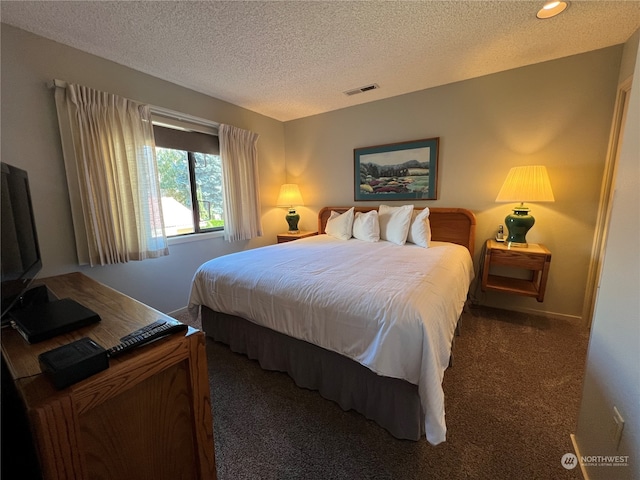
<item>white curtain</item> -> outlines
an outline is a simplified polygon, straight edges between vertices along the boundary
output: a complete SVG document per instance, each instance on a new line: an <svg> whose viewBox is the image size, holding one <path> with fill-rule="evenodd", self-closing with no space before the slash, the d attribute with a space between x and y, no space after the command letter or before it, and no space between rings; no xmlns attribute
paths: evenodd
<svg viewBox="0 0 640 480"><path fill-rule="evenodd" d="M259 190L257 147L258 134L232 126L221 124L218 130L220 149L220 153L223 169L223 183L225 207L224 212L224 224L225 240L232 241L247 240L256 237L262 236L261 213Z"/></svg>
<svg viewBox="0 0 640 480"><path fill-rule="evenodd" d="M65 87L56 86L55 96L70 193L78 253L80 263L88 263L92 266L119 263L163 256L169 253L162 217L161 196L155 157L155 147L149 107L115 95L68 83Z"/></svg>

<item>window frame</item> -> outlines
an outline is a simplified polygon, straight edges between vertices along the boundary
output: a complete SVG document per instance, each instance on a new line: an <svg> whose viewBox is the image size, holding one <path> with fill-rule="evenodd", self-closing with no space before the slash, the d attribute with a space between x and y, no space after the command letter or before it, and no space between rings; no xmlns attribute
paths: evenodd
<svg viewBox="0 0 640 480"><path fill-rule="evenodd" d="M194 232L171 235L167 235L167 239L170 244L175 244L215 237L220 237L224 235L224 226L201 229L200 224L200 206L197 196L196 171L196 162L195 153L214 155L214 154L167 147L160 147L186 152L191 202L192 202L191 210L194 228ZM158 107L151 107L153 125L185 131L201 133L218 137L219 123L166 109Z"/></svg>
<svg viewBox="0 0 640 480"><path fill-rule="evenodd" d="M185 234L174 236L167 237L167 241L169 246L177 245L187 243L203 241L218 238L224 238L224 230L219 230L217 231L210 231L203 233L197 233Z"/></svg>

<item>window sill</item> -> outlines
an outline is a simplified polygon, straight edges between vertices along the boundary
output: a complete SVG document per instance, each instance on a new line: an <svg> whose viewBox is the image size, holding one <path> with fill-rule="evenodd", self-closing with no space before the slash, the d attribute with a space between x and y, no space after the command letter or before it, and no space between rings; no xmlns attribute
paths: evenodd
<svg viewBox="0 0 640 480"><path fill-rule="evenodd" d="M215 231L211 232L183 235L184 236L169 237L167 240L169 246L192 242L208 240L210 239L224 237L224 231Z"/></svg>

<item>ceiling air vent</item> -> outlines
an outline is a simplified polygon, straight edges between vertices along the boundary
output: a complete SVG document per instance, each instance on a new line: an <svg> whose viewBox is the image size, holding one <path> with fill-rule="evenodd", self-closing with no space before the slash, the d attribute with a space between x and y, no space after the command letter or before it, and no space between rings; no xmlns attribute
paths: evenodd
<svg viewBox="0 0 640 480"><path fill-rule="evenodd" d="M378 89L380 88L378 84L371 84L369 85L350 90L343 92L348 96L350 96L366 92L371 90Z"/></svg>

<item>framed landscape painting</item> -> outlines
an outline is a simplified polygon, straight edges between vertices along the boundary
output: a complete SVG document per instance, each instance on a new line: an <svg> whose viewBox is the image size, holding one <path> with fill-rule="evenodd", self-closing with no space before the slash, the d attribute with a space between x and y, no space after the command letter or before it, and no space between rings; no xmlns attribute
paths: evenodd
<svg viewBox="0 0 640 480"><path fill-rule="evenodd" d="M413 141L354 149L354 157L355 201L362 201L372 200L376 201L409 200L437 200L437 186L438 154L439 138L431 138Z"/></svg>

